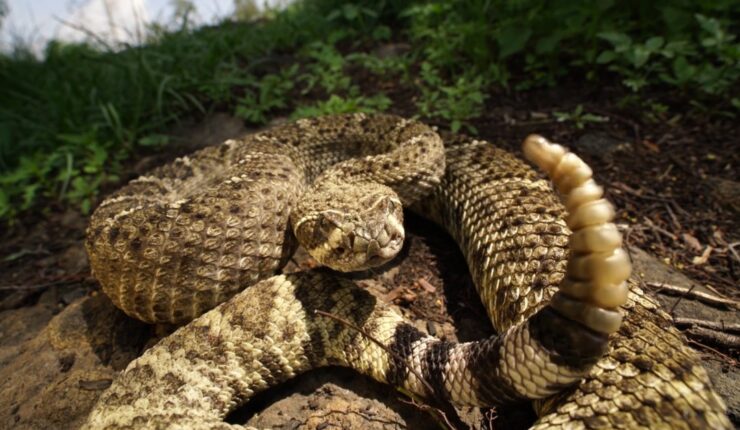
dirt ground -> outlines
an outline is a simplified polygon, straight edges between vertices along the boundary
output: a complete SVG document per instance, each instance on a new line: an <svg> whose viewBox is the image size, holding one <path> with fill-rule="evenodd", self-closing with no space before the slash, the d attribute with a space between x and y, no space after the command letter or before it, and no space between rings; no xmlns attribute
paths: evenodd
<svg viewBox="0 0 740 430"><path fill-rule="evenodd" d="M730 121L702 122L701 118L666 117L650 122L609 102L617 98L610 87L586 89L574 87L540 91L523 98L502 93L489 98L485 116L473 123L483 138L515 150L526 134L536 132L574 148L594 168L597 180L606 186L609 198L617 205L635 267L645 283L674 315L737 324L738 279L740 275L740 234L737 228L740 210L738 166L738 125ZM100 292L90 274L83 245L86 217L51 203L42 214L31 214L17 225L0 234L0 386L0 428L73 428L79 425L99 395L123 368L156 340L156 330L122 315ZM421 328L449 340L472 340L492 332L475 293L461 255L445 232L416 216L407 217L410 234L401 259L357 281L384 300L392 303ZM438 425L428 413L391 389L342 369L326 369L310 373L262 395L230 416L230 422L282 428L432 428ZM738 333L719 332L715 337L686 329L689 342L699 351L718 389L728 402L733 423L740 425ZM127 180L170 158L247 131L241 122L225 114L216 114L196 123L179 126L174 132L180 137L170 149L157 154L144 154L129 164ZM535 418L530 406L484 411L459 411L462 420L475 428L525 428ZM551 111L572 111L578 104L609 121L585 124L584 130L555 120ZM397 101L395 114L411 113L413 97L389 83L372 82ZM673 291L672 286L699 291L721 299L712 306L698 300L694 294ZM297 254L291 270L313 264L305 255Z"/></svg>

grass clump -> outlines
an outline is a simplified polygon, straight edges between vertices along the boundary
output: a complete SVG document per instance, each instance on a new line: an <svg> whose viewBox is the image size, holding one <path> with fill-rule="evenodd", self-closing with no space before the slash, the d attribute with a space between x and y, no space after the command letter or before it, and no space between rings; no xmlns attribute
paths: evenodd
<svg viewBox="0 0 740 430"><path fill-rule="evenodd" d="M102 184L118 180L121 163L136 151L165 144L169 140L162 133L165 128L184 116L205 112L219 106L232 106L237 114L254 123L266 122L267 113L284 107L297 68L289 67L275 74L265 73L257 69L270 62L272 56L319 38L323 34L326 19L316 15L313 9L297 6L264 23L224 25L192 31L186 28L171 33L152 32L149 43L141 47L129 47L119 52L83 44L49 43L42 60L21 49L0 56L0 166L0 219L12 220L41 200L78 205L84 211L88 211Z"/></svg>

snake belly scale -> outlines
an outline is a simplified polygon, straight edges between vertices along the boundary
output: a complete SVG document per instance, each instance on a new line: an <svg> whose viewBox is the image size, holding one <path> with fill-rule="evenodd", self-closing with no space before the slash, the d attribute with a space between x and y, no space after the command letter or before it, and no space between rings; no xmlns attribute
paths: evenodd
<svg viewBox="0 0 740 430"><path fill-rule="evenodd" d="M620 237L611 223L613 213L584 163L561 147L534 136L525 143L525 154L548 173L564 197L564 206L548 182L515 156L488 143L456 135L445 136L443 157L433 156L442 143L428 127L392 116L359 114L319 118L279 127L180 159L136 181L105 201L93 216L87 239L94 273L115 304L131 315L147 321L185 321L224 301L145 352L101 395L84 428L241 428L223 422L225 415L256 393L307 370L326 365L343 365L420 396L431 396L458 405L489 406L534 399L539 416L535 428L730 428L723 402L713 390L707 374L666 313L631 280ZM463 251L482 302L500 336L464 344L441 341L419 331L351 281L325 269L273 277L296 245L288 225L314 255L336 265L338 270L376 265L396 254L402 229L398 201L445 227ZM260 230L233 231L259 217L253 211L263 211L279 221ZM264 194L265 187L283 196L228 212L234 202ZM363 191L353 198L325 199L326 185L337 191L358 185ZM329 312L363 328L361 332L315 311ZM360 208L373 208L374 214L345 214L363 197ZM343 212L321 209L327 200L336 200ZM196 244L205 244L202 257L188 251ZM347 229L370 217L359 233ZM314 197L307 203L293 204L299 195ZM204 196L198 192L204 187L222 191ZM267 169L239 170L250 163ZM365 337L364 332L381 341L383 348ZM231 248L250 251L229 257Z"/></svg>

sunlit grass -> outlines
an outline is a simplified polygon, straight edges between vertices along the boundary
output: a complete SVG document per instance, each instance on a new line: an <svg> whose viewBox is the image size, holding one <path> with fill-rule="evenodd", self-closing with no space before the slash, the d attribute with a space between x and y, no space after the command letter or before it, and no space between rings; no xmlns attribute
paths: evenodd
<svg viewBox="0 0 740 430"><path fill-rule="evenodd" d="M0 54L0 222L12 222L29 209L42 209L55 202L89 211L104 184L118 181L125 161L139 152L168 144L167 128L181 119L224 109L252 124L264 124L277 115L293 118L330 113L389 109L394 102L379 90L362 88L352 71L356 69L403 87L421 116L448 124L452 129L475 133L471 120L481 115L492 87L513 91L558 84L562 79L620 83L639 97L646 88L668 88L688 101L685 105L713 115L735 116L740 108L740 45L735 37L737 24L728 19L732 2L713 0L690 2L592 2L581 0L551 4L544 0L508 2L501 0L442 1L306 0L247 24L228 22L213 27L172 31L151 28L144 45L116 51L82 44L50 43L42 60L20 48L9 54ZM382 44L406 45L402 54L379 57L372 52Z"/></svg>

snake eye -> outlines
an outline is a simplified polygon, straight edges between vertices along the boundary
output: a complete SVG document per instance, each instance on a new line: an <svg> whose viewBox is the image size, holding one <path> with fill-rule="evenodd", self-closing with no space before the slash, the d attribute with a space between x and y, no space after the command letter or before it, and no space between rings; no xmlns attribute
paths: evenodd
<svg viewBox="0 0 740 430"><path fill-rule="evenodd" d="M325 229L329 229L329 228L338 226L342 224L343 219L342 215L334 211L326 211L321 213L319 224L319 226Z"/></svg>
<svg viewBox="0 0 740 430"><path fill-rule="evenodd" d="M402 210L402 206L401 202L393 198L389 198L388 200L387 213L391 214L395 214L396 211Z"/></svg>

